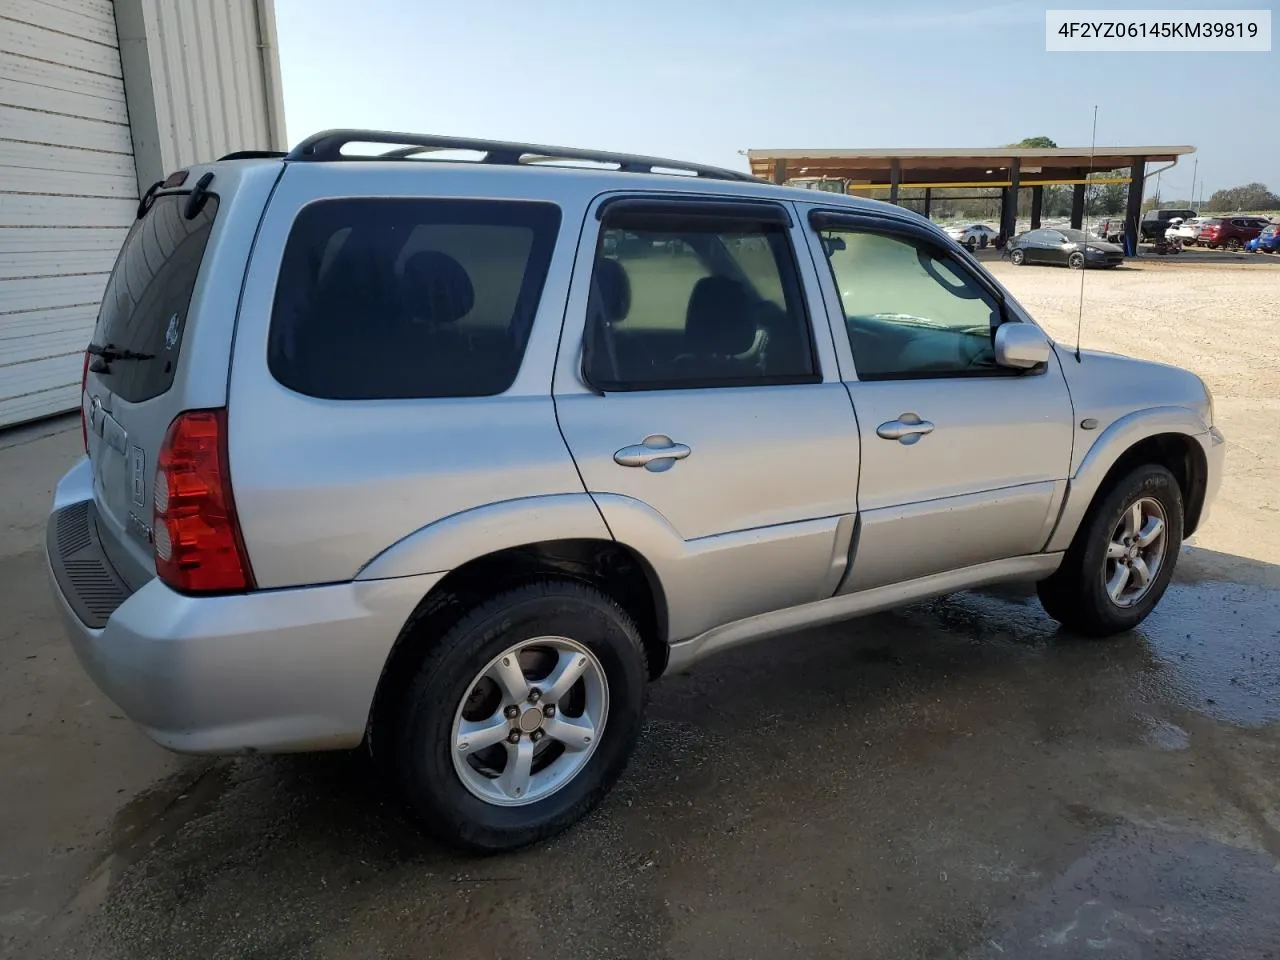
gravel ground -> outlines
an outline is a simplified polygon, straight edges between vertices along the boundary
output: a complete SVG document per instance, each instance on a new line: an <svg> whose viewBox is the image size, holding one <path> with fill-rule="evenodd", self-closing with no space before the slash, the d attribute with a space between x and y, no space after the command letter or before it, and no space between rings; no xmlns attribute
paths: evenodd
<svg viewBox="0 0 1280 960"><path fill-rule="evenodd" d="M595 816L557 841L515 856L468 860L424 841L353 756L190 760L153 747L88 682L61 638L45 585L40 543L49 490L79 451L79 425L64 420L0 438L0 811L0 955L27 958L278 958L561 957L717 958L1000 957L1247 958L1280 957L1280 527L1276 436L1280 415L1280 274L1274 268L1149 264L1085 276L1084 345L1188 365L1209 382L1229 444L1225 485L1208 525L1185 547L1172 589L1141 631L1101 644L1063 638L1022 588L965 594L728 653L654 687L649 721L631 770ZM991 268L1060 340L1073 341L1080 273L994 262Z"/></svg>

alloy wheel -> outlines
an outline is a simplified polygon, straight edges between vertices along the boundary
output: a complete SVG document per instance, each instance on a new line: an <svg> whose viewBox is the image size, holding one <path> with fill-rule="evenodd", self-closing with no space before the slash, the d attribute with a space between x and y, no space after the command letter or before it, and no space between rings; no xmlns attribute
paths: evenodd
<svg viewBox="0 0 1280 960"><path fill-rule="evenodd" d="M1166 519L1164 507L1154 498L1141 498L1125 509L1108 542L1101 576L1107 593L1113 603L1120 607L1131 607L1144 598L1156 580L1165 558L1166 538Z"/></svg>
<svg viewBox="0 0 1280 960"><path fill-rule="evenodd" d="M582 644L564 637L542 636L515 644L489 662L472 680L455 712L450 749L454 767L465 788L480 800L499 806L519 806L540 801L568 784L585 767L600 741L608 715L609 695L607 677L598 659Z"/></svg>

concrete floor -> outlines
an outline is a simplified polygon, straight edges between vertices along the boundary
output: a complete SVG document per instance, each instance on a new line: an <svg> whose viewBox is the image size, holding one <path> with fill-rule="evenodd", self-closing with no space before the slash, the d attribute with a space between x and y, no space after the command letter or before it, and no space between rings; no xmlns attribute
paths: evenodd
<svg viewBox="0 0 1280 960"><path fill-rule="evenodd" d="M1256 378L1217 388L1219 421L1231 438L1227 483L1209 526L1183 551L1175 584L1142 630L1105 643L1062 637L1023 588L958 596L733 652L656 685L640 750L623 781L592 818L551 844L512 856L469 860L426 842L377 789L362 760L350 755L226 760L177 758L152 745L91 686L61 638L45 585L41 540L51 485L79 453L79 424L64 421L0 438L0 957L512 958L554 953L562 958L961 957L1280 958L1280 575L1275 394ZM1053 327L1057 301L1079 275L1042 270L1015 292ZM1256 353L1275 375L1274 340ZM1085 343L1118 343L1098 326ZM1112 299L1137 281L1117 273ZM1278 315L1264 296L1259 317Z"/></svg>

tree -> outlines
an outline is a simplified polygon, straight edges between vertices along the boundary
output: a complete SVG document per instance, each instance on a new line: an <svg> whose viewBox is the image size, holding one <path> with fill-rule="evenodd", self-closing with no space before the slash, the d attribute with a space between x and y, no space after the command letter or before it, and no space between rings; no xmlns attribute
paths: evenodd
<svg viewBox="0 0 1280 960"><path fill-rule="evenodd" d="M1045 149L1055 149L1058 145L1053 140L1046 136L1027 137L1016 143L1006 145L1012 148Z"/></svg>
<svg viewBox="0 0 1280 960"><path fill-rule="evenodd" d="M1210 198L1206 205L1208 210L1220 212L1230 212L1252 210L1271 210L1280 209L1280 196L1270 192L1263 183L1256 182L1216 191Z"/></svg>
<svg viewBox="0 0 1280 960"><path fill-rule="evenodd" d="M1088 216L1112 216L1122 214L1125 210L1129 185L1124 183L1090 184L1085 187L1085 210ZM1092 180L1111 176L1111 171L1096 171L1086 178Z"/></svg>

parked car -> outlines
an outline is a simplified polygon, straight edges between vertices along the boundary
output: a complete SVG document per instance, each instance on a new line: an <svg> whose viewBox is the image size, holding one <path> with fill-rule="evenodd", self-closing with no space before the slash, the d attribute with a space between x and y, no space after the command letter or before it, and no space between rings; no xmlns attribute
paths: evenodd
<svg viewBox="0 0 1280 960"><path fill-rule="evenodd" d="M640 729L648 682L736 645L997 581L1034 580L1047 613L1082 636L1109 637L1139 625L1165 593L1183 540L1200 527L1221 480L1224 443L1205 384L1184 369L1056 345L1001 285L934 224L901 208L855 197L779 187L735 171L594 151L365 131L334 131L309 138L287 155L227 158L175 172L147 192L110 276L84 365L81 403L86 454L57 484L45 538L55 599L76 654L98 686L153 738L173 750L211 754L368 748L428 831L470 849L505 850L555 835L595 806L624 769ZM609 242L629 235L671 245L671 260ZM434 149L476 150L487 162L413 160ZM346 159L349 142L385 142L386 157ZM593 162L593 168L549 168L532 158Z"/></svg>
<svg viewBox="0 0 1280 960"><path fill-rule="evenodd" d="M1280 226L1273 224L1268 224L1257 237L1247 242L1246 249L1252 252L1276 253L1280 245Z"/></svg>
<svg viewBox="0 0 1280 960"><path fill-rule="evenodd" d="M1257 237L1270 222L1265 217L1251 216L1211 218L1201 225L1197 235L1197 244L1211 249L1224 248L1231 251L1240 251L1247 242Z"/></svg>
<svg viewBox="0 0 1280 960"><path fill-rule="evenodd" d="M1089 238L1083 231L1070 229L1043 229L1026 232L1014 238L1008 246L1008 257L1014 265L1037 263L1062 265L1077 269L1085 267L1115 267L1124 261L1123 249L1117 245Z"/></svg>
<svg viewBox="0 0 1280 960"><path fill-rule="evenodd" d="M1195 217L1179 220L1172 220L1165 233L1167 239L1180 239L1184 245L1190 245L1195 241L1199 228L1208 218Z"/></svg>
<svg viewBox="0 0 1280 960"><path fill-rule="evenodd" d="M1197 217L1197 212L1189 209L1162 209L1148 212L1141 222L1140 228L1142 241L1152 241L1159 237L1163 237L1170 221L1174 219L1185 220Z"/></svg>
<svg viewBox="0 0 1280 960"><path fill-rule="evenodd" d="M959 243L972 251L975 248L984 248L993 243L998 235L998 231L984 224L979 224L947 228L947 234Z"/></svg>

